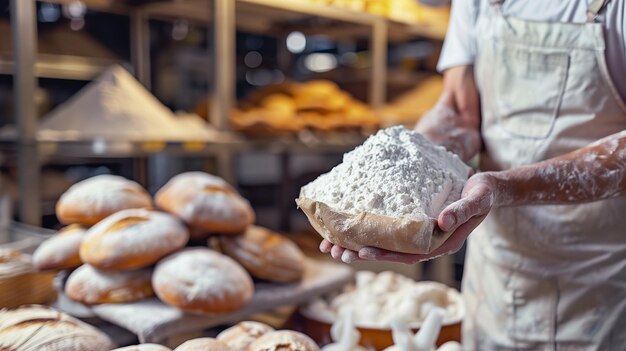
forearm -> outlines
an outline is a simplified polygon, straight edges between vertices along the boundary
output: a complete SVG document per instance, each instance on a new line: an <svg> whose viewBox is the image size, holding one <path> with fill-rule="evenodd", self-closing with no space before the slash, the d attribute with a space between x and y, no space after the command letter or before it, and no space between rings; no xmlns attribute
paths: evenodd
<svg viewBox="0 0 626 351"><path fill-rule="evenodd" d="M589 146L561 156L538 163L500 172L487 172L484 176L493 178L495 182L497 191L496 206L510 206L534 204L562 204L588 202L626 194L626 130L603 139Z"/></svg>
<svg viewBox="0 0 626 351"><path fill-rule="evenodd" d="M443 146L450 151L455 153L464 160L469 160L480 151L481 140L479 127L480 123L479 98L474 79L472 66L458 66L447 70L444 75L444 90L440 99L436 106L423 117L415 129L434 142Z"/></svg>

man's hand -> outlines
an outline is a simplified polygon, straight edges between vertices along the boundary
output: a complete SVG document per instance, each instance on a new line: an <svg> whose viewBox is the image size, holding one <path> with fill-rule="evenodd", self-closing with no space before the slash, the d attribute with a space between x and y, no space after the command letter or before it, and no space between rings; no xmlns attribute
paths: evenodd
<svg viewBox="0 0 626 351"><path fill-rule="evenodd" d="M440 256L456 252L460 249L468 236L484 219L496 203L499 185L492 173L479 173L469 179L464 188L461 199L447 206L440 214L438 218L438 224L441 230L454 233L440 247L428 254L420 255L399 253L371 247L365 247L356 252L342 248L324 240L320 246L320 250L325 253L330 253L333 258L349 263L357 259L396 262L410 264L431 259Z"/></svg>

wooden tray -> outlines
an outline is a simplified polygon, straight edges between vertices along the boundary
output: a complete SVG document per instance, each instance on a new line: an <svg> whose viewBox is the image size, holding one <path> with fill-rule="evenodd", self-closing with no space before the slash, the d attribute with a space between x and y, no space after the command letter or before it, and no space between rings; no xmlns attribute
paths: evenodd
<svg viewBox="0 0 626 351"><path fill-rule="evenodd" d="M331 262L326 262L307 259L305 263L305 274L303 280L297 283L289 284L257 283L255 287L256 291L250 303L243 309L232 313L207 315L197 315L186 313L173 306L166 305L156 298L125 304L108 304L96 305L89 307L96 316L130 331L135 334L142 343L150 342L158 343L178 334L199 331L224 324L235 323L244 320L252 314L272 310L282 306L299 304L308 301L313 298L338 289L352 281L354 274L353 270L347 265Z"/></svg>

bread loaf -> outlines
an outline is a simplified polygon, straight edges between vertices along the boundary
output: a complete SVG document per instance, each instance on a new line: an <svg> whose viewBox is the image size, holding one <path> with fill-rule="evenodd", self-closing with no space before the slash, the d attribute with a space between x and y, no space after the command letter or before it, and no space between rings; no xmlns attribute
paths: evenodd
<svg viewBox="0 0 626 351"><path fill-rule="evenodd" d="M320 350L317 344L309 337L301 333L289 330L282 330L265 334L249 345L247 351L318 351Z"/></svg>
<svg viewBox="0 0 626 351"><path fill-rule="evenodd" d="M245 321L225 330L218 334L217 339L223 342L233 351L245 351L249 345L264 334L274 331L273 328L263 323L251 321Z"/></svg>
<svg viewBox="0 0 626 351"><path fill-rule="evenodd" d="M64 228L52 237L41 243L34 253L32 258L34 266L40 270L59 270L76 268L82 264L79 253L79 249L86 232L84 228L78 225L71 225Z"/></svg>
<svg viewBox="0 0 626 351"><path fill-rule="evenodd" d="M274 282L289 282L298 280L304 275L304 255L295 243L281 235L264 228L256 226L250 226L242 235L234 236L224 236L220 237L220 247L223 252L234 259L250 272L253 277Z"/></svg>
<svg viewBox="0 0 626 351"><path fill-rule="evenodd" d="M255 221L255 215L248 201L243 198L226 182L221 178L202 172L190 172L180 174L174 177L156 193L155 200L158 207L177 216L190 226L199 228L207 232L228 234L241 233Z"/></svg>
<svg viewBox="0 0 626 351"><path fill-rule="evenodd" d="M151 269L145 269L135 270L120 272L108 272L100 271L89 265L83 265L77 269L69 276L65 286L65 292L67 296L76 301L88 304L117 303L129 302L153 296L151 284Z"/></svg>
<svg viewBox="0 0 626 351"><path fill-rule="evenodd" d="M66 351L107 351L114 347L110 339L104 334L93 327L79 320L45 306L35 305L26 305L14 310L0 310L0 350L43 350Z"/></svg>
<svg viewBox="0 0 626 351"><path fill-rule="evenodd" d="M187 341L176 348L174 351L232 351L222 342L212 338L198 338Z"/></svg>
<svg viewBox="0 0 626 351"><path fill-rule="evenodd" d="M151 196L137 183L118 176L108 175L100 175L85 180L78 183L69 188L61 197L56 205L56 213L60 222L66 224L81 224L86 226L90 226L95 224L106 217L114 213L125 209L134 208L146 208L151 207Z"/></svg>
<svg viewBox="0 0 626 351"><path fill-rule="evenodd" d="M81 243L80 254L82 261L102 270L125 270L145 267L153 264L163 257L183 247L187 243L189 236L187 229L178 219L166 213L144 209L128 209L114 214L106 218L90 229Z"/></svg>
<svg viewBox="0 0 626 351"><path fill-rule="evenodd" d="M189 248L180 251L164 259L157 264L153 275L152 284L156 294L164 302L190 312L219 313L235 311L245 306L252 296L254 291L252 280L246 271L231 258L206 248Z"/></svg>

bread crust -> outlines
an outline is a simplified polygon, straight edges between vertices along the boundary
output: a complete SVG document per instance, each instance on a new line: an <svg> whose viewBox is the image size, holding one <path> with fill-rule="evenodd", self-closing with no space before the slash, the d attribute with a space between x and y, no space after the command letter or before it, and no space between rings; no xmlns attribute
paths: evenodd
<svg viewBox="0 0 626 351"><path fill-rule="evenodd" d="M236 325L223 331L217 335L217 339L223 342L233 351L245 351L250 344L265 334L274 331L274 329L268 325L263 323L252 321L245 321L239 323Z"/></svg>
<svg viewBox="0 0 626 351"><path fill-rule="evenodd" d="M254 292L254 287L251 277L240 265L230 258L207 248L189 248L180 251L166 258L158 263L153 274L152 284L157 296L164 302L189 312L204 313L222 313L235 311L244 307L251 298Z"/></svg>
<svg viewBox="0 0 626 351"><path fill-rule="evenodd" d="M324 203L301 196L295 201L306 215L314 229L324 238L334 244L348 249L357 251L364 247L373 247L408 254L427 254L439 247L452 234L439 231L436 218L413 219L406 217L395 218L371 213L348 214L336 211Z"/></svg>
<svg viewBox="0 0 626 351"><path fill-rule="evenodd" d="M119 176L101 175L77 183L68 189L61 197L56 205L56 214L60 222L64 224L80 224L86 226L91 226L110 215L121 210L132 208L148 208L152 206L152 201L149 193L137 183Z"/></svg>
<svg viewBox="0 0 626 351"><path fill-rule="evenodd" d="M289 330L281 330L279 331L271 332L264 335L249 345L246 351L318 351L320 350L317 344L309 337L301 333Z"/></svg>
<svg viewBox="0 0 626 351"><path fill-rule="evenodd" d="M265 228L257 226L250 226L242 235L234 236L224 236L220 237L220 247L223 252L234 259L242 265L253 277L269 281L285 283L299 280L303 276L305 267L304 263L305 257L296 244L287 238L277 233Z"/></svg>
<svg viewBox="0 0 626 351"><path fill-rule="evenodd" d="M191 227L197 228L198 232L204 231L210 233L237 234L242 232L255 221L255 215L248 201L242 197L227 183L221 178L202 172L186 172L174 177L158 191L154 198L158 207L180 218Z"/></svg>
<svg viewBox="0 0 626 351"><path fill-rule="evenodd" d="M149 297L154 295L151 284L151 279L152 271L147 269L119 272L108 272L100 271L89 265L83 265L71 273L65 285L65 292L68 297L75 301L87 304L120 303L135 301Z"/></svg>
<svg viewBox="0 0 626 351"><path fill-rule="evenodd" d="M211 338L198 338L196 339L188 340L173 350L176 351L232 351L229 347L222 342L218 340Z"/></svg>
<svg viewBox="0 0 626 351"><path fill-rule="evenodd" d="M27 345L29 350L62 350L85 351L107 351L114 347L110 339L103 333L91 326L66 314L45 306L37 305L25 305L13 310L0 310L0 350L21 350Z"/></svg>
<svg viewBox="0 0 626 351"><path fill-rule="evenodd" d="M143 209L128 209L111 215L94 226L87 232L80 246L80 256L82 261L102 270L110 270L115 271L133 269L144 267L154 264L163 257L185 246L190 236L185 226L176 218L167 213Z"/></svg>
<svg viewBox="0 0 626 351"><path fill-rule="evenodd" d="M86 229L78 225L70 225L60 230L59 232L40 244L34 253L32 259L33 263L38 270L60 270L76 268L82 264L79 253L80 245L86 233Z"/></svg>

